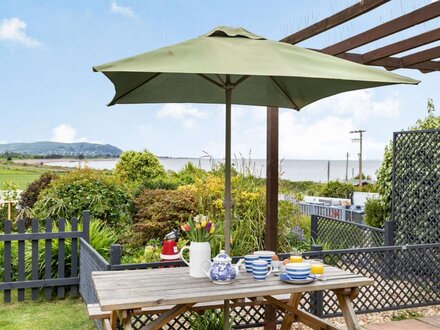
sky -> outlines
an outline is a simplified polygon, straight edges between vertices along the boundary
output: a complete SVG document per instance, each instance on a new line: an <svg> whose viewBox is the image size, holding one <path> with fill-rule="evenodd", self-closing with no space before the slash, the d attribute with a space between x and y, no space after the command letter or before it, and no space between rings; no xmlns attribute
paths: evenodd
<svg viewBox="0 0 440 330"><path fill-rule="evenodd" d="M345 0L214 1L190 0L183 1L87 0L65 1L23 0L0 0L0 113L1 117L0 143L44 141L109 143L125 150L140 150L147 149L160 156L199 157L207 153L217 158L224 157L224 106L195 104L123 105L106 107L114 93L113 85L101 74L92 72L93 66L124 58L199 36L220 25L240 26L269 39L277 40L357 2ZM280 108L280 158L293 159L344 159L348 151L351 159L356 159L359 145L351 141L350 130L364 129L364 159L382 159L384 147L392 137L392 132L407 128L426 115L427 98L433 98L436 104L440 103L439 90L440 77L438 73L422 74L415 70L398 70L393 71L422 81L418 86L391 86L345 93L324 99L306 107L300 112ZM251 153L253 158L265 158L266 109L261 107L234 106L232 121L232 148L235 155ZM433 0L393 0L380 8L322 35L298 44L305 47L322 48L429 3ZM440 18L428 22L373 43L377 47L439 27ZM363 52L372 47L363 46L353 52Z"/></svg>

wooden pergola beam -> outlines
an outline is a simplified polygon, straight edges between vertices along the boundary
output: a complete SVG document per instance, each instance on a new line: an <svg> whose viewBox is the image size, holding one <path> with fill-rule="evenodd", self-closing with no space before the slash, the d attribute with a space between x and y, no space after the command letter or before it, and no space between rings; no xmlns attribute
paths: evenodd
<svg viewBox="0 0 440 330"><path fill-rule="evenodd" d="M371 62L367 65L380 66L384 67L388 70L393 70L403 68L413 69L417 69L424 73L435 71L440 71L440 62L436 61L428 61L422 62L415 64L404 64L402 58L394 57L389 57L381 59ZM338 55L338 57L354 62L358 63L362 63L362 54L352 53L344 53Z"/></svg>
<svg viewBox="0 0 440 330"><path fill-rule="evenodd" d="M405 39L401 41L385 46L363 54L362 57L362 63L366 64L370 62L384 58L406 51L440 40L440 27L435 29L410 38Z"/></svg>
<svg viewBox="0 0 440 330"><path fill-rule="evenodd" d="M322 52L332 55L338 55L348 51L385 37L429 20L440 16L440 1L436 1L418 9L370 29L347 39L322 49Z"/></svg>
<svg viewBox="0 0 440 330"><path fill-rule="evenodd" d="M411 54L401 58L404 67L406 66L413 65L435 59L440 57L440 46L436 46L438 47L435 47Z"/></svg>
<svg viewBox="0 0 440 330"><path fill-rule="evenodd" d="M346 22L372 10L390 1L391 0L364 0L357 3L345 9L314 24L299 31L284 38L280 41L288 43L293 44L303 41L328 30Z"/></svg>

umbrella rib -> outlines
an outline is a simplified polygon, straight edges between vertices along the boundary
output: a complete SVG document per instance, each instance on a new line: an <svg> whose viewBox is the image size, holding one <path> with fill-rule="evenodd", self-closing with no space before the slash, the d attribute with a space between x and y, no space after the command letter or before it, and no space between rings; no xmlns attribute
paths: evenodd
<svg viewBox="0 0 440 330"><path fill-rule="evenodd" d="M234 83L233 84L234 87L236 87L248 78L251 76L248 75L244 75Z"/></svg>
<svg viewBox="0 0 440 330"><path fill-rule="evenodd" d="M225 89L225 86L217 82L211 78L210 78L207 76L203 74L197 74L201 77L214 84L219 87L223 89Z"/></svg>
<svg viewBox="0 0 440 330"><path fill-rule="evenodd" d="M159 72L150 77L138 85L128 91L124 93L120 96L112 100L108 105L108 106L115 105L117 101L134 91L152 80L162 73Z"/></svg>
<svg viewBox="0 0 440 330"><path fill-rule="evenodd" d="M269 76L269 77L274 83L286 98L291 102L294 107L295 110L299 111L299 107L297 106L293 100L288 94L276 80L273 76Z"/></svg>

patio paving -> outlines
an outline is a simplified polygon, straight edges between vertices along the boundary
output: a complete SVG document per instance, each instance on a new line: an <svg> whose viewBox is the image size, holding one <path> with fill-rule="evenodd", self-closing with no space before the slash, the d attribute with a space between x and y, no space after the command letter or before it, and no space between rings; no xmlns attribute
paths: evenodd
<svg viewBox="0 0 440 330"><path fill-rule="evenodd" d="M395 321L377 324L371 324L363 326L367 330L436 330L440 329L440 315L435 315L437 316L432 316L426 317L419 319L411 319L399 321Z"/></svg>

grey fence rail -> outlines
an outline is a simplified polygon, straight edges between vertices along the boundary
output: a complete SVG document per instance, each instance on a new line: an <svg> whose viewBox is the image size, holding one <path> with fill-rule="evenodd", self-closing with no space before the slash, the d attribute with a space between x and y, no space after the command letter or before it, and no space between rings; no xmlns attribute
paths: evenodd
<svg viewBox="0 0 440 330"><path fill-rule="evenodd" d="M332 249L349 249L354 248L377 247L387 245L393 245L393 233L391 223L386 223L385 229L377 228L365 225L326 217L315 215L311 215L311 236L314 242L325 245Z"/></svg>
<svg viewBox="0 0 440 330"><path fill-rule="evenodd" d="M352 222L359 223L363 223L364 214L346 208L342 206L321 205L308 203L304 202L298 202L299 210L300 208L300 213L311 216L312 215L316 215L336 219Z"/></svg>
<svg viewBox="0 0 440 330"><path fill-rule="evenodd" d="M67 290L73 297L77 296L79 280L79 241L81 237L88 241L89 229L89 211L84 211L83 216L83 231L78 231L78 219L74 218L69 221L70 230L66 231L66 219L61 219L54 221L47 219L43 222L36 219L28 220L19 220L14 223L8 220L4 222L4 233L0 233L0 270L2 281L0 285L0 291L3 291L4 302L10 303L12 290L17 290L17 301L25 301L25 289L31 289L31 299L36 300L40 298L40 291L44 290L44 298L51 299L55 294L59 298L64 298ZM12 230L16 225L16 231Z"/></svg>
<svg viewBox="0 0 440 330"><path fill-rule="evenodd" d="M372 278L376 281L372 286L364 287L360 290L360 294L354 304L356 312L366 313L429 305L440 304L440 244L380 247L323 251L321 246L312 246L313 251L302 253L305 258L323 259L326 263L354 273L364 275ZM121 264L122 249L120 245L113 245L111 249L111 262L107 263L101 259L93 249L81 240L81 277L83 277L83 270L89 272L96 270L121 271L131 269L147 269L163 267L186 267L181 261L134 264ZM300 307L320 317L332 317L341 315L336 296L330 291L304 294ZM265 306L257 305L235 307L230 313L235 329L257 327L264 324ZM168 324L166 328L174 330L191 329L188 320L190 312L178 317ZM154 314L138 315L132 317L132 329L140 329L160 315ZM91 284L80 285L81 293L87 303L97 303ZM80 281L91 282L90 272ZM282 253L281 258L289 256ZM277 312L280 320L281 313Z"/></svg>

